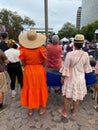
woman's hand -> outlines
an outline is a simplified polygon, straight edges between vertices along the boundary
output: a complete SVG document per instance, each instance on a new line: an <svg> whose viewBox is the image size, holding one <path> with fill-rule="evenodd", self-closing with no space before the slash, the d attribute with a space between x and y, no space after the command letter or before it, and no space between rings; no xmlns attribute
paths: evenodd
<svg viewBox="0 0 98 130"><path fill-rule="evenodd" d="M65 77L63 75L61 78L61 84L64 84L64 81Z"/></svg>

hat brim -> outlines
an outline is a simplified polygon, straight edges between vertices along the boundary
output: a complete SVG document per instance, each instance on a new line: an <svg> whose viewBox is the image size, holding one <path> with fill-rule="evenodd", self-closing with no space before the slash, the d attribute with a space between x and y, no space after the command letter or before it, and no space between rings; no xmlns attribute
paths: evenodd
<svg viewBox="0 0 98 130"><path fill-rule="evenodd" d="M74 43L84 43L84 40L74 40Z"/></svg>
<svg viewBox="0 0 98 130"><path fill-rule="evenodd" d="M19 41L20 45L21 45L26 48L32 49L33 48L37 48L41 46L45 43L46 39L46 36L42 34L38 34L37 32L37 36L36 40L31 41L27 39L27 34L25 31L23 34L22 32L19 36Z"/></svg>

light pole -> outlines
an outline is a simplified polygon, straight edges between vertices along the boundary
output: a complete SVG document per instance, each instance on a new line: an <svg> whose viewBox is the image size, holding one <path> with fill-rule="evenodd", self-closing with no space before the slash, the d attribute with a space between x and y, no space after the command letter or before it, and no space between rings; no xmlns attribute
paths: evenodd
<svg viewBox="0 0 98 130"><path fill-rule="evenodd" d="M45 11L44 9L45 15L45 32L47 39L48 37L48 0L44 0L44 7Z"/></svg>

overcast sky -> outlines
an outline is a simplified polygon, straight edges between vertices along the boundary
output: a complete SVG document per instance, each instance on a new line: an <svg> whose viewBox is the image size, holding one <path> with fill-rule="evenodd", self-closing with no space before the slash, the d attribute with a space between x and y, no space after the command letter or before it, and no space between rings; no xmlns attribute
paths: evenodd
<svg viewBox="0 0 98 130"><path fill-rule="evenodd" d="M56 31L60 29L62 28L60 27L62 27L64 23L69 22L75 25L76 23L76 15L78 7L81 6L81 1L83 0L48 0L48 27L50 28L54 28L54 32L56 29ZM44 0L0 0L0 9L4 8L12 11L16 11L19 15L23 16L27 16L34 20L34 21L36 24L37 25L33 27L40 28L38 27L43 28L45 27L45 22L44 17L45 19L44 12Z"/></svg>

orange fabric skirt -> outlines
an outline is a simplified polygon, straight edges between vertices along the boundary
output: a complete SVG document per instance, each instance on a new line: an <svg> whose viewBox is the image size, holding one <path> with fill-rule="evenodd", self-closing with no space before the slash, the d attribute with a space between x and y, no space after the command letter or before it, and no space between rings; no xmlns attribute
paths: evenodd
<svg viewBox="0 0 98 130"><path fill-rule="evenodd" d="M46 72L43 66L44 65L26 65L24 69L23 83L23 87L21 93L21 105L23 106L27 106L29 109L38 108L41 106L46 107L47 102L48 98L48 88L46 82Z"/></svg>

